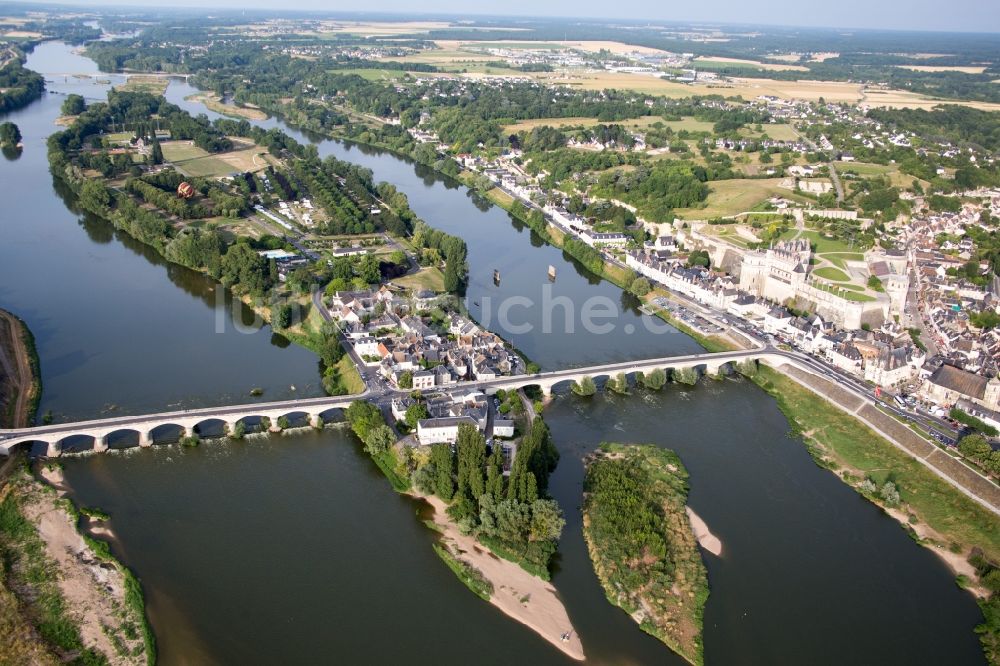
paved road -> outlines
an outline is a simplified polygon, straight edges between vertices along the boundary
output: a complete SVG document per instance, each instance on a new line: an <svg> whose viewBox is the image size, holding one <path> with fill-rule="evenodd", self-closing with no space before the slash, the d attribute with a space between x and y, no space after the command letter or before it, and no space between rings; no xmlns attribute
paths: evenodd
<svg viewBox="0 0 1000 666"><path fill-rule="evenodd" d="M844 199L844 190L840 179L833 162L828 163L831 180L836 191L838 205L842 203Z"/></svg>

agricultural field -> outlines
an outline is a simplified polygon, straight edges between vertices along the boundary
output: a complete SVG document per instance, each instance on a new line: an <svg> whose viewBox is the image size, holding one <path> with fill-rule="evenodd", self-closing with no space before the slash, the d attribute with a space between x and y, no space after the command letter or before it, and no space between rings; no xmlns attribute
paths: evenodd
<svg viewBox="0 0 1000 666"><path fill-rule="evenodd" d="M692 133L713 131L713 123L709 121L703 121L688 117L678 120L668 121L659 116L643 116L638 118L617 121L613 124L620 124L632 130L643 131L658 123L670 128L677 132L684 130ZM603 122L591 117L568 117L564 118L544 118L523 120L513 124L505 126L505 131L514 132L530 131L536 127L542 126L563 127L573 127L577 126L590 127Z"/></svg>
<svg viewBox="0 0 1000 666"><path fill-rule="evenodd" d="M899 68L922 72L957 72L969 74L981 74L986 71L987 66L928 66L922 65L918 66L912 65L898 65Z"/></svg>
<svg viewBox="0 0 1000 666"><path fill-rule="evenodd" d="M709 57L699 56L693 62L694 66L699 68L712 69L724 68L734 66L746 66L766 71L809 71L807 67L791 64L785 64L765 63L754 60L713 56Z"/></svg>
<svg viewBox="0 0 1000 666"><path fill-rule="evenodd" d="M759 204L772 197L778 196L793 200L801 200L797 195L778 186L782 179L738 179L715 181L709 183L710 192L704 208L677 209L676 214L683 219L708 219L731 216L754 209Z"/></svg>
<svg viewBox="0 0 1000 666"><path fill-rule="evenodd" d="M349 69L331 70L335 73L341 75L349 75L351 74L359 76L369 81L396 81L406 76L406 72L399 70L379 69L358 68L354 69Z"/></svg>

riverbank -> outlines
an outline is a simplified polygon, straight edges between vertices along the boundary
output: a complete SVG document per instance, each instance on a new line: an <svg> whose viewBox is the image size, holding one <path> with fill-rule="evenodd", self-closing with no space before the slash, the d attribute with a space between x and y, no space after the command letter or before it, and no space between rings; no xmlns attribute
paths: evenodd
<svg viewBox="0 0 1000 666"><path fill-rule="evenodd" d="M0 309L0 427L9 428L21 428L33 425L42 391L40 364L33 336L24 321L6 310Z"/></svg>
<svg viewBox="0 0 1000 666"><path fill-rule="evenodd" d="M212 94L204 92L184 98L188 101L192 101L200 103L210 110L223 115L239 119L243 119L260 121L268 119L268 114L258 108L227 104L217 96Z"/></svg>
<svg viewBox="0 0 1000 666"><path fill-rule="evenodd" d="M145 616L141 588L131 572L112 557L106 543L95 539L80 529L84 520L73 504L65 497L61 471L56 466L38 470L45 481L38 481L24 465L12 471L0 494L0 552L9 567L5 572L5 586L14 592L23 617L29 619L39 640L36 648L49 650L61 661L71 660L75 663L106 663L115 666L126 666L155 663L155 646Z"/></svg>
<svg viewBox="0 0 1000 666"><path fill-rule="evenodd" d="M458 527L447 515L447 504L435 496L411 492L412 496L430 504L435 511L432 520L435 529L440 532L442 545L451 556L480 575L488 585L475 591L482 596L481 592L488 594L487 600L511 618L527 626L565 654L576 660L585 660L582 643L569 618L567 610L553 585L529 573L516 563L497 556L471 536L462 534Z"/></svg>
<svg viewBox="0 0 1000 666"><path fill-rule="evenodd" d="M903 452L853 415L844 411L826 395L817 401L817 393L778 370L762 365L751 379L776 399L779 407L818 464L832 471L867 498L886 509L888 515L897 518L916 540L939 554L957 574L968 574L967 569L956 570L956 554L965 561L976 547L994 562L1000 560L1000 533L995 528L995 515L939 477L913 457ZM888 501L879 494L866 491L863 485L867 478L880 488L889 480L897 487L899 501Z"/></svg>
<svg viewBox="0 0 1000 666"><path fill-rule="evenodd" d="M686 505L688 473L674 452L651 445L626 445L605 443L587 459L583 508L583 533L595 572L609 601L627 612L642 628L693 664L703 664L703 610L708 597L708 581Z"/></svg>
<svg viewBox="0 0 1000 666"><path fill-rule="evenodd" d="M775 399L796 433L800 435L816 463L830 470L864 497L877 505L907 531L916 542L934 552L956 576L956 582L975 596L987 620L975 628L990 662L995 664L1000 642L1000 620L997 616L996 593L984 576L996 566L976 566L975 562L1000 562L1000 532L995 529L996 516L946 482L921 463L886 440L826 396L818 400L813 389L774 369L761 365L752 379Z"/></svg>

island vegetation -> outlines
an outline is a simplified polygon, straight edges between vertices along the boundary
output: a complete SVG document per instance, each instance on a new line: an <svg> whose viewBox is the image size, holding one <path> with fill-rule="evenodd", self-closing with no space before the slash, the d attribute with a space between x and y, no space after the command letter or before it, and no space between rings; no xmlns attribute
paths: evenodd
<svg viewBox="0 0 1000 666"><path fill-rule="evenodd" d="M702 623L703 609L709 595L707 574L686 510L688 475L678 456L671 451L652 445L628 445L605 443L587 459L583 502L584 534L595 571L610 602L626 611L647 631L694 665L703 663Z"/></svg>
<svg viewBox="0 0 1000 666"><path fill-rule="evenodd" d="M114 558L107 543L90 535L88 527L108 518L102 511L80 510L58 490L63 482L59 468L52 466L37 468L44 480L37 479L21 459L7 465L0 483L0 610L0 624L8 631L0 632L0 660L4 663L153 665L157 657L153 635L145 615L144 600L140 583L131 572Z"/></svg>

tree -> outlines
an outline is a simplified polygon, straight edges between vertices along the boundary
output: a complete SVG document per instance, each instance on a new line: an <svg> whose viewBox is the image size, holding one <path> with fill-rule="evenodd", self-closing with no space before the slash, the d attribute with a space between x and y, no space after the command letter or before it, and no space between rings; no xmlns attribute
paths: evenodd
<svg viewBox="0 0 1000 666"><path fill-rule="evenodd" d="M981 464L985 464L990 458L992 452L992 448L989 443L983 435L977 433L968 435L962 438L958 444L958 449L964 456Z"/></svg>
<svg viewBox="0 0 1000 666"><path fill-rule="evenodd" d="M609 379L606 385L606 389L619 394L624 394L628 393L628 381L626 375L623 373L619 373L614 377Z"/></svg>
<svg viewBox="0 0 1000 666"><path fill-rule="evenodd" d="M649 389L656 390L661 390L667 381L667 375L664 369L660 368L656 368L643 376L642 382L643 386Z"/></svg>
<svg viewBox="0 0 1000 666"><path fill-rule="evenodd" d="M434 465L436 476L434 482L434 494L446 501L450 501L454 495L454 482L453 475L454 461L450 445L442 443L431 446L430 464Z"/></svg>
<svg viewBox="0 0 1000 666"><path fill-rule="evenodd" d="M428 418L429 413L425 404L423 403L414 403L407 408L405 415L405 423L411 428L416 428L419 420Z"/></svg>
<svg viewBox="0 0 1000 666"><path fill-rule="evenodd" d="M593 396L597 391L596 385L590 376L584 376L579 381L572 384L572 391L579 396Z"/></svg>
<svg viewBox="0 0 1000 666"><path fill-rule="evenodd" d="M637 296L641 297L647 295L651 290L651 286L648 280L643 277L638 277L630 284L629 291L630 291Z"/></svg>
<svg viewBox="0 0 1000 666"><path fill-rule="evenodd" d="M17 125L11 122L5 122L0 125L0 146L5 146L14 147L21 142L22 137L19 129Z"/></svg>
<svg viewBox="0 0 1000 666"><path fill-rule="evenodd" d="M75 116L83 113L86 109L86 103L84 98L78 94L70 94L65 99L61 107L61 114L64 116Z"/></svg>
<svg viewBox="0 0 1000 666"><path fill-rule="evenodd" d="M221 265L221 277L223 284L233 287L238 286L242 291L256 295L261 295L272 285L269 263L246 243L238 242L230 247L222 258Z"/></svg>
<svg viewBox="0 0 1000 666"><path fill-rule="evenodd" d="M485 482L484 478L486 458L486 449L485 438L475 425L462 423L459 427L456 443L457 473L457 492L462 496L476 501L485 491Z"/></svg>
<svg viewBox="0 0 1000 666"><path fill-rule="evenodd" d="M399 388L410 389L413 385L413 373L410 371L404 371L400 376L398 380L398 384Z"/></svg>
<svg viewBox="0 0 1000 666"><path fill-rule="evenodd" d="M293 318L293 308L291 304L286 303L279 306L275 309L273 324L276 329L286 329L291 325Z"/></svg>
<svg viewBox="0 0 1000 666"><path fill-rule="evenodd" d="M392 429L383 423L380 423L372 428L364 439L365 451L374 457L386 453L395 442L395 435Z"/></svg>
<svg viewBox="0 0 1000 666"><path fill-rule="evenodd" d="M154 137L150 154L150 161L155 165L163 164L164 158L161 146L159 140Z"/></svg>

